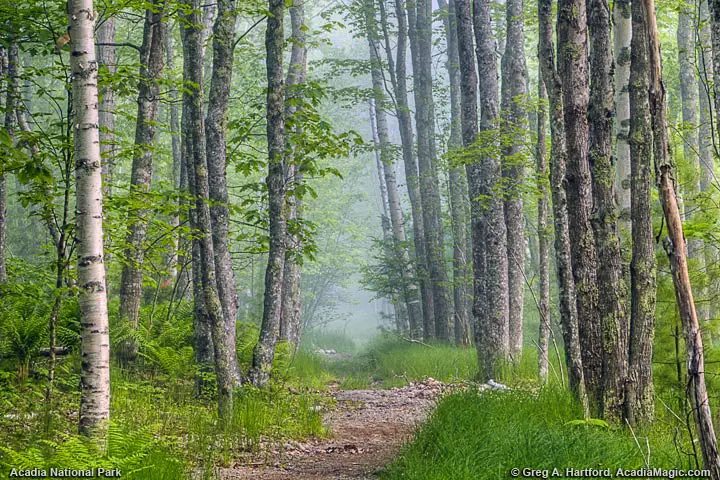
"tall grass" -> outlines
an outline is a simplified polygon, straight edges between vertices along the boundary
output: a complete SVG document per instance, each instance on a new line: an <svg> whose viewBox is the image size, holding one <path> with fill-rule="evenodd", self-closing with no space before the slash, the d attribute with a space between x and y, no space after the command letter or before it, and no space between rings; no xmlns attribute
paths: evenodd
<svg viewBox="0 0 720 480"><path fill-rule="evenodd" d="M558 469L564 476L565 468L610 468L613 473L619 467L634 469L646 466L647 445L650 449L650 466L656 467L692 469L696 466L679 450L692 451L690 445L674 445L673 430L658 424L653 431L637 432L638 441L628 429L588 425L574 425L567 422L582 418L581 410L566 391L547 387L536 394L521 391L454 394L443 399L430 420L417 434L414 440L384 473L384 479L454 479L493 480L510 477L511 468Z"/></svg>

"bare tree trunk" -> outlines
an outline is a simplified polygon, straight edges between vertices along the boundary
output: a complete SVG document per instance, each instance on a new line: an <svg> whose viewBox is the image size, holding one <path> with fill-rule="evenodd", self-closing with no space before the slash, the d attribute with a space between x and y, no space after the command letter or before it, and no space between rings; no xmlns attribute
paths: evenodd
<svg viewBox="0 0 720 480"><path fill-rule="evenodd" d="M697 51L697 64L700 73L698 81L699 115L698 141L700 169L700 191L704 194L708 194L712 190L711 186L714 179L714 169L712 111L712 94L710 86L714 73L712 55L712 40L708 1L699 0L699 17ZM708 321L716 316L715 302L707 301L699 308L699 316L701 321ZM713 248L707 241L704 246L704 259L705 265L712 265L715 261ZM717 288L714 286L716 279L710 278L710 284L704 293L706 298L714 297Z"/></svg>
<svg viewBox="0 0 720 480"><path fill-rule="evenodd" d="M302 252L301 236L287 230L286 246L291 254L286 254L283 276L283 292L280 327L280 340L289 341L294 351L298 350L301 333L301 267L298 259ZM294 100L302 98L302 86L306 83L307 69L307 44L304 5L304 0L295 0L289 10L292 30L291 37L291 55L286 82L288 99ZM294 146L286 139L286 145L288 158L286 162L286 176L290 184L287 195L288 215L288 222L298 223L302 209L301 198L294 193L302 182L302 174ZM300 109L296 101L286 101L285 110L286 119L291 119ZM298 136L303 134L302 122L296 121L293 125L294 134Z"/></svg>
<svg viewBox="0 0 720 480"><path fill-rule="evenodd" d="M283 48L284 40L283 25L285 4L284 0L269 0L269 13L265 40L267 55L267 74L268 82L267 105L267 132L269 157L268 166L269 172L266 180L268 188L270 231L270 242L265 280L264 307L259 341L254 350L252 366L249 373L249 379L255 385L261 387L267 384L275 353L275 349L279 334L284 263L285 252L286 222L284 168L285 144L285 124L284 111L285 95L283 63Z"/></svg>
<svg viewBox="0 0 720 480"><path fill-rule="evenodd" d="M441 340L447 340L452 313L448 292L449 281L445 267L441 206L435 139L435 118L432 85L432 2L428 0L417 0L414 4L410 4L408 10L414 80L415 112L418 137L417 141L420 193L427 250L428 266L433 295L434 323L434 332L424 332L426 337L434 336Z"/></svg>
<svg viewBox="0 0 720 480"><path fill-rule="evenodd" d="M417 160L414 151L414 138L412 126L412 117L408 102L408 94L406 64L408 29L406 13L406 6L403 0L394 1L398 29L396 50L397 54L396 61L393 60L386 20L382 23L388 64L393 84L398 122L402 146L402 151L406 182L410 203L413 228L413 241L415 248L416 269L421 293L423 320L422 324L411 327L413 338L423 338L423 331L434 330L434 312L432 290L428 272L427 251L425 241L425 230L420 192ZM384 0L380 0L381 15L384 10Z"/></svg>
<svg viewBox="0 0 720 480"><path fill-rule="evenodd" d="M474 239L474 256L484 254L484 267L478 268L479 259L475 261L476 277L480 271L486 286L481 290L475 287L474 315L480 318L477 331L480 374L485 380L495 378L498 373L499 363L507 358L509 351L508 300L508 258L504 209L501 188L502 171L500 158L491 153L483 153L479 170L476 166L468 170L468 181L470 185L470 195L473 199L490 198L486 205L476 206L482 210L482 231L484 246L480 251ZM480 121L480 131L484 132L496 128L499 106L499 94L496 55L496 42L492 35L489 0L473 0L473 19L477 57L481 116ZM484 296L482 303L477 302L479 294ZM486 148L498 145L482 145Z"/></svg>
<svg viewBox="0 0 720 480"><path fill-rule="evenodd" d="M152 167L157 131L157 124L160 89L159 80L164 69L165 24L159 2L155 0L153 8L146 11L143 38L140 55L140 80L138 88L138 104L134 154L131 175L131 194L136 201L144 202L141 197L149 191L152 177ZM140 308L142 297L143 266L145 249L143 244L147 233L149 210L145 208L139 208L131 213L132 217L127 240L128 247L125 252L125 263L122 270L120 290L120 318L133 329L138 329ZM118 354L122 362L131 362L136 358L138 347L134 339L129 339L120 346Z"/></svg>
<svg viewBox="0 0 720 480"><path fill-rule="evenodd" d="M206 121L206 139L209 191L212 204L210 208L215 267L218 292L223 311L223 318L225 323L224 342L230 352L229 367L235 382L239 384L242 380L236 353L236 318L238 306L238 300L230 250L229 231L229 218L227 182L227 127L228 107L233 69L235 34L235 27L237 15L235 0L218 0L217 5L217 15L213 31L213 56L212 77L208 100L208 107Z"/></svg>
<svg viewBox="0 0 720 480"><path fill-rule="evenodd" d="M519 362L522 354L523 340L523 315L525 284L525 238L522 190L524 179L524 166L522 158L524 139L523 133L527 125L527 113L523 104L527 91L527 71L524 47L524 31L523 0L506 0L506 46L502 59L502 108L505 113L504 119L510 129L514 132L512 145L504 149L503 176L506 188L504 209L507 234L508 278L508 290L509 306L508 313L510 354L514 362Z"/></svg>
<svg viewBox="0 0 720 480"><path fill-rule="evenodd" d="M597 276L598 262L591 220L593 200L590 165L588 155L588 115L589 90L586 0L558 0L558 70L563 83L563 92L567 156L566 189L573 272L575 282L579 328L585 384L592 413L599 414L602 404L602 333L598 313L598 293Z"/></svg>
<svg viewBox="0 0 720 480"><path fill-rule="evenodd" d="M171 142L173 185L176 191L181 192L185 187L186 180L182 177L187 175L183 168L183 161L181 149L180 115L179 108L179 93L176 86L172 85L169 90L170 102L168 106L169 122L171 134ZM183 292L187 283L187 271L183 267L185 259L181 252L184 247L178 231L173 232L173 251L169 254L168 265L170 272L170 278L178 281L177 291ZM166 44L166 67L169 72L173 72L175 68L175 57L173 36L169 33L165 36ZM171 226L176 229L180 226L181 199L178 195L177 204L177 210L171 215Z"/></svg>
<svg viewBox="0 0 720 480"><path fill-rule="evenodd" d="M94 36L95 17L92 0L72 0L69 5L69 25L73 32L71 47L72 91L74 118L74 141L77 206L76 206L79 301L81 316L81 352L82 358L79 427L80 433L90 437L104 449L106 445L110 414L110 361L108 316L103 259L102 200L102 164L100 147L97 77L98 72Z"/></svg>
<svg viewBox="0 0 720 480"><path fill-rule="evenodd" d="M551 186L555 235L554 241L559 294L560 323L562 328L570 387L583 406L585 414L589 414L581 355L575 286L572 273L567 198L564 186L566 179L566 159L565 128L562 81L555 68L555 49L553 44L552 11L552 0L540 0L538 5L539 33L539 55L542 78L547 88L549 100L549 115L552 147L551 156Z"/></svg>
<svg viewBox="0 0 720 480"><path fill-rule="evenodd" d="M590 37L591 88L589 110L589 159L592 177L593 208L591 222L595 237L598 261L597 281L599 320L602 331L602 412L605 419L617 421L622 418L624 401L624 389L628 368L627 340L628 332L628 320L619 236L617 230L618 217L614 187L614 163L612 150L614 105L613 76L613 55L610 35L611 29L610 7L607 0L588 0L588 22Z"/></svg>
<svg viewBox="0 0 720 480"><path fill-rule="evenodd" d="M101 99L99 115L101 130L101 153L103 157L104 197L110 197L112 193L113 170L116 151L115 132L115 93L110 81L105 81L100 92ZM97 40L98 44L97 51L99 65L111 75L116 73L115 47L111 44L115 42L116 30L114 17L108 16L97 30Z"/></svg>
<svg viewBox="0 0 720 480"><path fill-rule="evenodd" d="M630 228L630 159L629 134L630 112L629 97L630 49L632 30L630 0L614 0L613 7L615 74L615 123L616 143L615 147L616 163L615 175L616 191L616 197L622 226L629 234Z"/></svg>
<svg viewBox="0 0 720 480"><path fill-rule="evenodd" d="M190 139L188 155L192 160L192 170L188 170L188 175L194 177L195 210L193 226L199 238L201 273L204 307L211 329L217 387L218 409L219 418L223 421L227 421L233 413L233 383L232 358L235 354L227 343L225 324L216 279L209 198L209 186L205 131L202 108L203 104L203 58L201 54L202 30L197 26L201 24L199 16L200 8L200 0L193 0L190 11L186 17L187 24L184 35L184 77L188 86L184 93L187 117L187 122L190 127Z"/></svg>
<svg viewBox="0 0 720 480"><path fill-rule="evenodd" d="M538 365L539 375L543 383L547 382L549 361L549 337L551 332L550 303L549 237L550 231L548 226L549 214L549 202L547 149L546 145L547 139L546 125L547 121L547 109L546 105L547 95L545 84L540 71L538 82L537 140L536 151L537 179L539 195L538 200L538 219L537 230L538 242L539 288L540 292L539 311Z"/></svg>
<svg viewBox="0 0 720 480"><path fill-rule="evenodd" d="M631 111L630 142L632 165L631 190L632 232L631 290L632 297L631 308L629 355L630 366L626 397L626 416L629 421L641 423L652 420L654 413L652 370L651 366L655 319L656 283L654 242L651 212L652 139L651 106L648 94L651 88L649 38L647 15L654 15L654 10L646 11L647 5L644 0L637 0L632 3L633 30L630 79L630 105Z"/></svg>
<svg viewBox="0 0 720 480"><path fill-rule="evenodd" d="M6 89L4 126L7 133L11 140L14 138L15 119L15 113L17 101L17 93L12 84L16 83L13 78L17 76L17 65L10 61L10 52L2 48L2 61L0 65L1 72L6 82ZM6 261L7 263L7 175L4 171L0 173L0 283L4 283L8 281ZM17 51L17 44L13 43L8 49Z"/></svg>
<svg viewBox="0 0 720 480"><path fill-rule="evenodd" d="M468 282L471 277L470 266L467 249L468 244L467 229L469 214L469 203L467 195L467 179L462 166L451 163L448 167L450 200L453 241L453 290L455 343L459 345L469 345L469 321ZM443 16L447 42L447 65L450 87L450 111L451 115L450 132L448 143L448 150L452 151L463 147L462 132L460 77L458 49L457 23L455 9L455 0L450 0L448 4L443 0L439 0L438 5L443 10L447 10L447 14Z"/></svg>
<svg viewBox="0 0 720 480"><path fill-rule="evenodd" d="M714 480L720 479L720 459L704 377L703 343L694 304L687 263L687 252L682 223L677 204L673 167L670 156L667 126L667 109L665 101L665 91L663 83L659 36L655 16L654 0L636 0L633 4L633 17L634 25L645 25L647 30L647 46L649 57L647 66L650 80L649 103L652 122L656 180L668 230L668 236L664 242L665 249L669 257L679 313L685 335L689 388L695 421L698 430L700 446L702 450L705 468L710 470L710 477Z"/></svg>

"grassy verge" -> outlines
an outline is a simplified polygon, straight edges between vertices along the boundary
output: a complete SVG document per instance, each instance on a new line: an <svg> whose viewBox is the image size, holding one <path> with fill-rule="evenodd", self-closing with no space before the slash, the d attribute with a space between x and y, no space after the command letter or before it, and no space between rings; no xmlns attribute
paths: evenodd
<svg viewBox="0 0 720 480"><path fill-rule="evenodd" d="M660 421L652 430L635 432L638 441L628 429L593 425L567 423L582 417L580 409L565 391L549 388L535 395L522 391L454 394L443 399L428 423L418 432L413 442L406 447L402 454L384 473L383 479L452 479L495 480L510 477L511 468L547 469L550 473L556 467L564 479L565 468L610 468L613 473L620 467L635 469L646 466L647 448L650 448L650 466L655 467L693 469L696 465L681 451L692 452L692 446L675 443L673 428Z"/></svg>

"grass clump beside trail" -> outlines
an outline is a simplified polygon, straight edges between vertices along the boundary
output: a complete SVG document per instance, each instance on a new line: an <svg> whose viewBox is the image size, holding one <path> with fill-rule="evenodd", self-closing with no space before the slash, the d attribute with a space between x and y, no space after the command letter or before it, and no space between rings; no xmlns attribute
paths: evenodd
<svg viewBox="0 0 720 480"><path fill-rule="evenodd" d="M688 456L678 452L693 452L690 445L674 445L673 430L659 423L649 432L636 431L637 440L628 429L599 425L573 424L573 420L582 418L581 410L565 390L545 388L536 394L521 391L476 393L468 392L451 395L442 400L429 421L416 435L414 441L405 448L402 454L383 474L383 479L453 479L494 480L511 477L510 472L512 468L558 469L564 479L565 469L610 468L613 475L618 468L635 469L646 467L648 444L650 449L650 466L672 469L695 469L695 465Z"/></svg>

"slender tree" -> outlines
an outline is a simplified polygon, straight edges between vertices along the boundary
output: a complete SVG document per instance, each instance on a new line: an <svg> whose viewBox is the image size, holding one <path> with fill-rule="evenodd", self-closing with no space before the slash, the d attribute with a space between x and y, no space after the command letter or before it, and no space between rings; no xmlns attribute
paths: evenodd
<svg viewBox="0 0 720 480"><path fill-rule="evenodd" d="M113 170L116 151L115 128L115 92L111 81L103 81L101 76L101 85L100 96L101 100L99 113L101 130L101 153L103 157L104 197L109 197L112 193ZM114 46L116 34L115 18L109 15L102 23L97 30L97 46L98 61L102 71L106 71L110 76L116 72L116 55Z"/></svg>
<svg viewBox="0 0 720 480"><path fill-rule="evenodd" d="M572 271L567 199L564 183L566 182L566 164L567 156L565 140L565 127L563 99L563 86L561 78L555 68L555 50L553 42L552 13L552 0L540 0L538 4L539 42L538 51L543 80L547 89L549 101L549 119L551 135L551 189L555 238L554 242L559 295L560 322L563 336L570 388L583 405L586 415L588 410L581 353L575 287Z"/></svg>
<svg viewBox="0 0 720 480"><path fill-rule="evenodd" d="M151 8L146 9L142 45L140 49L140 81L138 87L138 104L135 134L135 144L131 174L131 192L135 201L146 204L142 196L149 191L152 178L152 169L157 133L157 125L160 90L159 82L164 68L165 52L165 23L160 1L154 0ZM142 295L143 269L145 249L144 243L147 232L150 212L146 207L134 210L126 241L128 246L125 252L125 262L123 266L120 287L120 318L133 329L138 328ZM134 360L137 354L137 344L132 336L120 345L119 356L125 363Z"/></svg>
<svg viewBox="0 0 720 480"><path fill-rule="evenodd" d="M481 363L480 374L487 379L493 378L498 374L498 363L506 358L509 352L508 308L508 261L505 220L501 188L501 161L494 152L496 145L483 145L481 168L468 169L468 182L471 186L470 195L474 202L483 202L481 225L484 245L483 249L474 248L474 255L484 254L484 260L477 259L475 265L475 276L481 273L480 281L485 283L484 289L475 288L476 297L474 311L480 335L478 342L479 359ZM480 111L480 133L491 132L497 127L499 111L499 94L496 55L496 42L491 31L490 0L473 0L473 21L478 69ZM479 295L484 297L481 304L478 300ZM484 262L483 266L478 269L478 262Z"/></svg>
<svg viewBox="0 0 720 480"><path fill-rule="evenodd" d="M612 150L614 105L613 62L610 7L607 0L588 0L588 23L590 34L591 91L588 116L589 122L589 158L592 180L593 208L591 222L594 233L598 258L597 282L599 319L602 332L602 413L607 420L618 420L622 417L624 401L624 387L628 369L627 348L628 322L625 297L625 286L622 269L622 258L617 227L618 218L614 185L615 172Z"/></svg>
<svg viewBox="0 0 720 480"><path fill-rule="evenodd" d="M650 73L649 29L646 23L648 15L654 15L654 10L646 11L647 5L644 1L633 1L632 8L633 33L632 42L630 82L630 107L631 111L630 142L632 164L631 191L632 229L631 291L632 292L629 355L629 374L626 397L626 416L630 422L644 422L652 419L654 412L653 388L651 362L655 320L656 282L654 242L651 213L652 135L651 103L648 93L652 87Z"/></svg>
<svg viewBox="0 0 720 480"><path fill-rule="evenodd" d="M598 312L597 255L593 230L590 223L593 205L591 174L588 152L588 114L589 92L587 22L586 0L558 0L558 73L562 79L567 159L566 184L567 202L573 273L576 291L578 319L585 383L591 408L594 413L599 413L602 403L602 335Z"/></svg>
<svg viewBox="0 0 720 480"><path fill-rule="evenodd" d="M523 313L525 282L525 240L522 186L524 179L524 159L522 153L527 116L524 104L527 94L527 70L524 46L524 0L506 0L506 45L502 59L502 107L505 121L513 138L509 146L504 149L503 170L504 183L506 188L504 210L507 234L508 278L508 293L509 305L508 312L510 353L514 361L518 363L522 353L523 339Z"/></svg>
<svg viewBox="0 0 720 480"><path fill-rule="evenodd" d="M17 55L11 55L10 50L18 50L17 44L13 42L8 49L2 48L2 60L0 67L3 71L2 76L6 84L4 127L8 136L13 141L16 120L15 115L18 94L17 89L13 87L16 83L17 71L18 66L15 61L10 61L10 57L17 57ZM6 172L1 170L0 175L0 283L4 283L8 281L7 272L7 176Z"/></svg>
<svg viewBox="0 0 720 480"><path fill-rule="evenodd" d="M224 342L230 352L230 368L237 383L240 383L240 370L235 352L236 340L236 317L238 306L238 300L230 250L227 175L227 125L228 107L233 68L235 37L235 27L237 16L236 2L232 0L218 0L217 5L217 14L213 30L213 53L212 76L208 99L207 115L205 123L209 189L209 194L212 204L210 208L214 257L218 292L222 306L225 325Z"/></svg>
<svg viewBox="0 0 720 480"><path fill-rule="evenodd" d="M72 32L71 55L75 167L76 181L76 215L77 229L76 233L78 268L79 303L81 318L81 354L82 358L79 424L80 433L92 438L104 448L110 416L110 357L108 316L103 259L102 198L102 164L100 146L97 78L98 74L98 64L95 53L95 13L92 0L71 0L68 11L69 23Z"/></svg>
<svg viewBox="0 0 720 480"><path fill-rule="evenodd" d="M616 165L616 195L620 218L622 219L621 225L629 232L630 228L630 168L629 126L630 118L629 91L630 61L630 47L632 31L630 0L614 0L613 5L613 31L615 67L614 85L615 89L615 129L616 141L615 145Z"/></svg>
<svg viewBox="0 0 720 480"><path fill-rule="evenodd" d="M285 4L284 0L269 0L269 11L265 41L267 56L267 76L268 80L267 103L267 132L269 157L267 182L269 203L270 241L265 281L264 306L259 340L253 352L252 366L249 373L250 382L261 387L267 384L279 334L284 263L286 230L284 162L285 150L285 122L284 113L285 93L283 63L284 28L283 27Z"/></svg>
<svg viewBox="0 0 720 480"><path fill-rule="evenodd" d="M536 161L538 192L539 190L538 205L537 235L538 239L538 267L540 297L538 306L540 318L538 342L538 362L539 376L543 382L547 382L549 358L549 337L551 332L550 305L549 235L550 231L548 226L549 214L549 183L547 152L547 105L547 94L541 71L538 80L538 96Z"/></svg>

